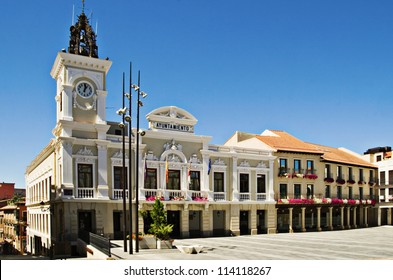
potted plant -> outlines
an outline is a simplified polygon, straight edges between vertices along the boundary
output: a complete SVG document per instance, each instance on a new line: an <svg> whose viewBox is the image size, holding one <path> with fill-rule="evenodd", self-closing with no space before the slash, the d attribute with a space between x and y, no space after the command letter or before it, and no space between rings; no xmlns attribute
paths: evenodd
<svg viewBox="0 0 393 280"><path fill-rule="evenodd" d="M155 236L157 243L157 249L170 248L171 250L172 246L173 240L170 239L170 234L173 230L173 225L167 224L167 214L163 204L158 198L153 205L153 209L149 212L153 222L149 231L151 233Z"/></svg>

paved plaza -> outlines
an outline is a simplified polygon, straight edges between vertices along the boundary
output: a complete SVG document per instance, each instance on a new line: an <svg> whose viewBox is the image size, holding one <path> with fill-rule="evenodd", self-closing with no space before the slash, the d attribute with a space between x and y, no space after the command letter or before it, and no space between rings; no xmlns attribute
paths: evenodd
<svg viewBox="0 0 393 280"><path fill-rule="evenodd" d="M123 252L122 241L114 241L119 247L113 248L112 253L122 259L147 260L393 260L393 226L378 227L336 231L316 232L294 233L285 233L269 235L262 235L210 238L186 239L175 240L174 245L203 245L203 251L198 254L187 254L181 253L178 249L166 250L146 249L132 255Z"/></svg>

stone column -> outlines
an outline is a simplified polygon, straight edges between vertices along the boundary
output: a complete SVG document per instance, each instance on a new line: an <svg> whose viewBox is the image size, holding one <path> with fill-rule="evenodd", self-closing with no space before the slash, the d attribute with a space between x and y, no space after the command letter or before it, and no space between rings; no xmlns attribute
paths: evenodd
<svg viewBox="0 0 393 280"><path fill-rule="evenodd" d="M189 236L189 211L188 204L184 204L184 209L185 210L181 211L181 237L184 238L188 238Z"/></svg>
<svg viewBox="0 0 393 280"><path fill-rule="evenodd" d="M347 229L350 229L351 228L350 219L350 213L351 207L347 207Z"/></svg>
<svg viewBox="0 0 393 280"><path fill-rule="evenodd" d="M238 174L237 170L238 160L236 157L233 157L233 161L232 176L232 201L239 201L239 197L238 180Z"/></svg>
<svg viewBox="0 0 393 280"><path fill-rule="evenodd" d="M62 179L62 182L60 182L62 190L62 195L64 195L64 189L66 189L73 190L73 196L77 197L76 190L77 189L74 189L73 176L74 172L74 168L72 156L72 151L73 143L70 141L63 141L62 144L61 156L62 160L56 163L62 164L61 169L59 169L60 178Z"/></svg>
<svg viewBox="0 0 393 280"><path fill-rule="evenodd" d="M354 220L353 224L353 228L357 228L356 216L357 212L357 208L356 205L353 209L353 220Z"/></svg>
<svg viewBox="0 0 393 280"><path fill-rule="evenodd" d="M321 207L317 207L316 210L317 208L317 231L321 231L321 215L320 217L321 213Z"/></svg>
<svg viewBox="0 0 393 280"><path fill-rule="evenodd" d="M232 204L230 208L230 232L231 230L233 234L237 236L240 235L240 209L239 205L235 204Z"/></svg>
<svg viewBox="0 0 393 280"><path fill-rule="evenodd" d="M256 211L255 207L251 207L250 212L250 223L251 231L251 235L256 235L258 233L257 226L257 209Z"/></svg>
<svg viewBox="0 0 393 280"><path fill-rule="evenodd" d="M72 115L73 107L73 92L72 94L73 86L71 85L63 85L62 103L62 107L63 117L62 119L70 121L73 121L73 113Z"/></svg>
<svg viewBox="0 0 393 280"><path fill-rule="evenodd" d="M387 225L392 225L392 208L388 208L387 211Z"/></svg>
<svg viewBox="0 0 393 280"><path fill-rule="evenodd" d="M368 207L366 207L368 206L364 207L364 226L367 227L368 227Z"/></svg>
<svg viewBox="0 0 393 280"><path fill-rule="evenodd" d="M377 220L378 226L381 226L381 218L382 220L381 213L382 215L381 210L381 209L379 206L377 210L378 215L377 219L379 220Z"/></svg>
<svg viewBox="0 0 393 280"><path fill-rule="evenodd" d="M342 229L346 228L344 226L344 207L340 207L341 215L340 214L341 222L341 226L340 224L341 228Z"/></svg>
<svg viewBox="0 0 393 280"><path fill-rule="evenodd" d="M96 107L97 113L97 123L106 123L106 108L105 110L106 105L106 101L107 91L99 90L97 90L97 109Z"/></svg>
<svg viewBox="0 0 393 280"><path fill-rule="evenodd" d="M100 198L109 198L108 176L107 173L108 168L107 163L107 148L106 144L97 144L98 154L98 179L97 192L98 190L97 197Z"/></svg>
<svg viewBox="0 0 393 280"><path fill-rule="evenodd" d="M305 212L306 208L304 207L301 208L302 212L301 222L302 224L302 229L300 229L304 232L306 232L305 223Z"/></svg>
<svg viewBox="0 0 393 280"><path fill-rule="evenodd" d="M292 207L287 209L289 209L289 233L293 233L293 209Z"/></svg>
<svg viewBox="0 0 393 280"><path fill-rule="evenodd" d="M333 207L329 207L329 215L328 224L328 228L329 230L333 230Z"/></svg>
<svg viewBox="0 0 393 280"><path fill-rule="evenodd" d="M267 201L274 201L274 160L269 160L269 172L268 174L269 178L268 182L268 186L267 191L268 189L267 196Z"/></svg>

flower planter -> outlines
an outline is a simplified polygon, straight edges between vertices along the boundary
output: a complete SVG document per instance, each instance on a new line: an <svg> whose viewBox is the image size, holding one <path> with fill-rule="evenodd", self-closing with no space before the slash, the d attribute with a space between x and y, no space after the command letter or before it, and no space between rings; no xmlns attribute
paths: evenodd
<svg viewBox="0 0 393 280"><path fill-rule="evenodd" d="M156 240L154 236L143 236L143 239L141 240L139 240L139 249L156 249L157 247ZM133 238L133 243L134 249L136 246L136 242Z"/></svg>
<svg viewBox="0 0 393 280"><path fill-rule="evenodd" d="M173 240L157 240L157 249L172 249L173 247Z"/></svg>

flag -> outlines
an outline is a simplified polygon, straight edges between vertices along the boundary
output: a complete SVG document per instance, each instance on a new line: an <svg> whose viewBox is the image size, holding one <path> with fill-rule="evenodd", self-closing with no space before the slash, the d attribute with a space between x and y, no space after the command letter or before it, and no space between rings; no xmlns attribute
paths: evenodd
<svg viewBox="0 0 393 280"><path fill-rule="evenodd" d="M169 180L169 176L168 163L168 159L166 159L166 164L165 168L166 172L166 182L167 184Z"/></svg>
<svg viewBox="0 0 393 280"><path fill-rule="evenodd" d="M188 183L190 186L191 182L191 163L189 163L188 168Z"/></svg>
<svg viewBox="0 0 393 280"><path fill-rule="evenodd" d="M208 175L210 175L211 167L211 159L209 159L208 168Z"/></svg>

